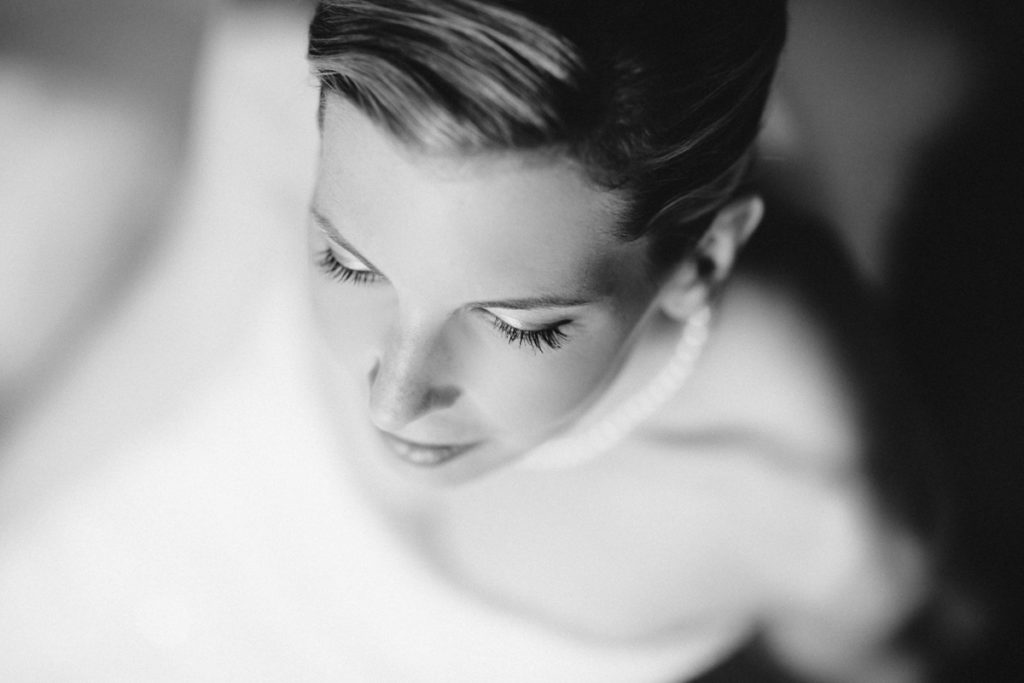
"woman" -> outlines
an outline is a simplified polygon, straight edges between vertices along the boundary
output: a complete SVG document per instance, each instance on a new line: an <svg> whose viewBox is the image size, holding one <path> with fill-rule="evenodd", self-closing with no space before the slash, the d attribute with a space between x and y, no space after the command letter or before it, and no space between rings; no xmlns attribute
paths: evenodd
<svg viewBox="0 0 1024 683"><path fill-rule="evenodd" d="M311 26L309 55L320 81L321 159L309 222L314 300L325 344L325 371L356 483L412 558L452 591L430 605L438 623L393 642L391 667L418 652L422 680L694 680L753 644L792 673L811 680L913 680L919 673L911 657L890 646L925 594L926 561L920 544L887 516L868 482L882 451L871 393L846 357L855 340L840 345L793 268L826 258L811 237L768 238L760 260L736 264L767 209L748 181L752 148L785 32L785 2L383 2L321 1ZM419 605L395 604L395 614L415 613Z"/></svg>

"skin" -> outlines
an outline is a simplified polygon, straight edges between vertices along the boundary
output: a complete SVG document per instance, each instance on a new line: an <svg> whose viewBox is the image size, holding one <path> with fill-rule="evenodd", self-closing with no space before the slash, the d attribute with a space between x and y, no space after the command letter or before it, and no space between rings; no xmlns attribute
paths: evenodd
<svg viewBox="0 0 1024 683"><path fill-rule="evenodd" d="M318 262L328 248L338 264L364 273L344 283L320 271L314 279L314 298L330 353L346 371L366 418L379 430L413 442L432 444L480 444L426 476L445 481L463 481L500 467L570 423L602 392L650 322L658 288L650 281L643 253L645 242L624 243L613 235L619 198L590 184L578 168L560 158L509 156L462 159L427 157L402 147L351 106L334 97L326 109L321 162L310 224L311 259ZM494 326L496 321L521 329L539 330L564 321L559 349L512 341ZM552 296L581 303L514 308L517 300Z"/></svg>

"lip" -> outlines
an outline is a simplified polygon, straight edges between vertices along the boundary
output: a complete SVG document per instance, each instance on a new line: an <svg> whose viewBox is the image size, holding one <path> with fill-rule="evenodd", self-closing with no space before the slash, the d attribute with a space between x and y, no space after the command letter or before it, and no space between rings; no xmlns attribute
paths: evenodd
<svg viewBox="0 0 1024 683"><path fill-rule="evenodd" d="M402 439L387 432L379 431L391 448L401 459L410 464L421 467L435 467L443 464L477 447L480 443L434 445L417 443Z"/></svg>

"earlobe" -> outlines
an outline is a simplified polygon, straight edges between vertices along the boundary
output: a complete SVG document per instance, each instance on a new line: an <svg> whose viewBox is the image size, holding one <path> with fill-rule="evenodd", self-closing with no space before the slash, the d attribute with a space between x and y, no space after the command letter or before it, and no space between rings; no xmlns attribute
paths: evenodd
<svg viewBox="0 0 1024 683"><path fill-rule="evenodd" d="M693 259L688 259L676 267L672 275L664 284L659 295L659 304L663 313L670 318L681 322L685 320L703 305L707 298L707 291L703 280L700 276L697 262Z"/></svg>
<svg viewBox="0 0 1024 683"><path fill-rule="evenodd" d="M727 280L732 270L737 254L756 229L764 213L764 204L759 196L748 196L734 201L719 210L704 236L691 256L679 264L663 286L660 295L660 305L663 312L671 318L682 321L710 302L721 284Z"/></svg>

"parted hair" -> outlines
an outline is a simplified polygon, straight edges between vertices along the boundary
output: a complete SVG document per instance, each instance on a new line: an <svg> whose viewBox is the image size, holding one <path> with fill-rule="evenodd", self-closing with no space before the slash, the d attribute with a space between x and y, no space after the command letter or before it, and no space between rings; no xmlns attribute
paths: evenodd
<svg viewBox="0 0 1024 683"><path fill-rule="evenodd" d="M429 153L458 154L529 151L569 155L601 187L618 192L624 200L619 223L620 237L633 240L650 234L652 261L659 266L676 262L698 241L718 209L735 196L743 182L786 31L786 0L320 0L311 24L308 56L321 85L321 116L328 93L340 94L405 144Z"/></svg>

